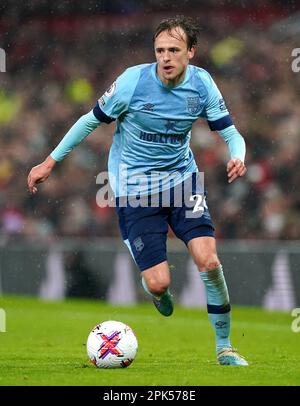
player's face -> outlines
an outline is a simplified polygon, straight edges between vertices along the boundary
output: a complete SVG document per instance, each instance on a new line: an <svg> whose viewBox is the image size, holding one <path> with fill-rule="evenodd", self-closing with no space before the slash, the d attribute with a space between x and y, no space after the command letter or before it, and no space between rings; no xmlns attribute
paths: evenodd
<svg viewBox="0 0 300 406"><path fill-rule="evenodd" d="M194 56L195 50L194 46L189 50L187 45L186 34L180 27L171 30L171 33L164 31L159 34L155 40L154 45L157 62L157 71L158 75L164 84L168 86L177 86L184 78L186 69L190 60Z"/></svg>

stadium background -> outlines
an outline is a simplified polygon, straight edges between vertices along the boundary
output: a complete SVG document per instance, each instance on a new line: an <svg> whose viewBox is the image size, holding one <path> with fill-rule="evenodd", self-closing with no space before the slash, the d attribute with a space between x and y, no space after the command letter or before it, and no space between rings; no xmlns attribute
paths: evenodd
<svg viewBox="0 0 300 406"><path fill-rule="evenodd" d="M41 186L36 196L30 196L25 186L29 169L45 158L79 116L90 110L112 81L128 66L153 61L152 31L161 18L181 13L196 17L201 27L198 50L192 63L206 69L213 75L225 98L236 125L246 139L248 172L245 178L228 186L226 176L227 149L223 141L209 130L205 122L197 122L193 129L192 146L199 168L205 172L205 180L209 193L209 206L216 226L221 259L224 264L233 303L263 306L267 308L288 310L300 303L300 278L298 269L300 262L300 196L298 186L300 182L300 74L292 71L292 50L299 47L300 5L298 1L230 1L99 1L2 1L0 7L0 47L6 51L6 71L0 74L0 293L32 294L49 299L59 299L69 296L102 298L114 303L130 303L146 299L138 280L138 274L126 249L122 246L114 210L96 206L97 174L107 169L107 158L114 127L103 125L92 134L57 167L49 180ZM170 233L170 259L176 300L187 306L205 306L205 300L202 286L182 244L173 240Z"/></svg>

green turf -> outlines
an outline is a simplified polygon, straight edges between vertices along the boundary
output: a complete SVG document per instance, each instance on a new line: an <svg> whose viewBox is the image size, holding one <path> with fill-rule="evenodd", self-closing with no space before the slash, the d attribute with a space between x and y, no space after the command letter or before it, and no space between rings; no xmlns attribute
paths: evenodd
<svg viewBox="0 0 300 406"><path fill-rule="evenodd" d="M292 317L289 313L267 312L256 309L242 308L233 308L232 342L247 359L252 364L248 367L221 367L215 363L214 337L205 311L197 309L185 309L177 306L171 318L163 318L150 303L129 307L118 307L99 302L71 301L50 303L28 298L5 297L0 299L0 308L6 309L7 331L0 334L0 385L157 385L300 385L300 333L292 333L291 328ZM107 370L96 369L87 359L85 344L89 331L95 324L110 319L122 321L130 325L137 335L139 346L137 357L129 369Z"/></svg>

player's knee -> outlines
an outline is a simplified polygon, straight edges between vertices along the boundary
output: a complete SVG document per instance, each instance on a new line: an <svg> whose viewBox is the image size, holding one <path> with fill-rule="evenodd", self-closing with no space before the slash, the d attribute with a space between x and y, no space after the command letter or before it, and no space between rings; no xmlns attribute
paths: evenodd
<svg viewBox="0 0 300 406"><path fill-rule="evenodd" d="M207 262L206 266L206 270L209 271L215 269L220 265L220 261L219 262L218 258L217 258Z"/></svg>
<svg viewBox="0 0 300 406"><path fill-rule="evenodd" d="M211 254L213 255L202 255L195 259L196 264L200 272L203 272L212 270L217 268L220 264L220 262L216 254Z"/></svg>
<svg viewBox="0 0 300 406"><path fill-rule="evenodd" d="M170 282L169 278L157 279L159 278L151 278L147 280L147 285L150 292L155 295L160 295L162 294L168 289Z"/></svg>

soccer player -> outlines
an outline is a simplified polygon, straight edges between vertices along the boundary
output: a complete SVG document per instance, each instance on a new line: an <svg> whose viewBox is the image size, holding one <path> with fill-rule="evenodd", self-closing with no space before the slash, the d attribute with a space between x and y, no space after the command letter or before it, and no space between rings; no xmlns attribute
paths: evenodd
<svg viewBox="0 0 300 406"><path fill-rule="evenodd" d="M191 20L183 16L163 20L158 26L153 37L156 63L144 64L128 68L111 86L98 101L95 107L76 122L44 162L32 168L27 179L30 193L36 193L38 183L45 181L58 161L62 160L65 156L99 125L117 120L117 125L109 155L108 166L111 186L115 195L121 233L141 273L143 287L152 297L154 304L162 315L169 316L173 311L173 299L169 291L170 275L166 252L167 231L169 225L177 237L185 243L198 269L207 293L207 311L216 336L217 361L222 365L248 365L247 361L232 348L230 341L230 305L228 292L221 264L217 255L214 228L205 199L206 192L199 193L196 175L198 171L190 146L191 126L199 117L207 120L210 129L218 132L228 145L230 158L227 164L228 183L232 182L246 173L245 159L245 141L234 125L221 94L209 73L203 69L189 64L195 53L198 30ZM191 178L189 193L189 199L184 199L181 205L176 204L175 189L182 186ZM143 197L158 197L158 205L131 204L137 194L145 204ZM163 194L167 191L170 196L169 206L162 204ZM194 201L194 206L187 205L186 201Z"/></svg>

